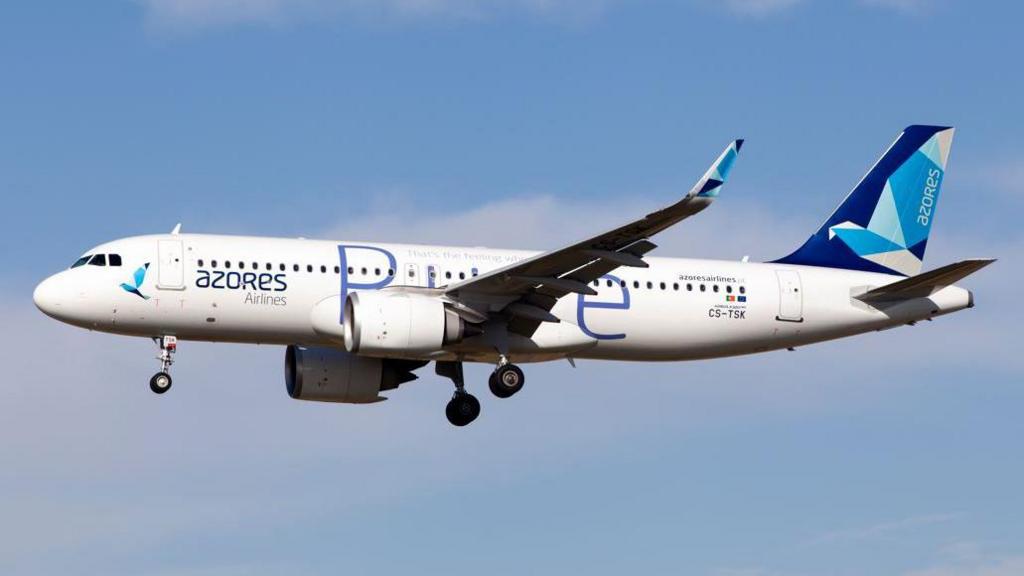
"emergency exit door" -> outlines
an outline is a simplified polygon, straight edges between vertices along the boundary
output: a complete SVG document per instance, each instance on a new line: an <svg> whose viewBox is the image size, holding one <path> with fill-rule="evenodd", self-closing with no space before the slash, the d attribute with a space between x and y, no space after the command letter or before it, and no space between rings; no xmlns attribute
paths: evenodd
<svg viewBox="0 0 1024 576"><path fill-rule="evenodd" d="M781 321L798 322L802 322L802 288L800 276L798 272L794 270L776 270L779 287L779 310L776 319Z"/></svg>
<svg viewBox="0 0 1024 576"><path fill-rule="evenodd" d="M184 267L183 244L182 240L158 240L158 278L157 287L161 289L176 290L181 290L185 289L184 280Z"/></svg>

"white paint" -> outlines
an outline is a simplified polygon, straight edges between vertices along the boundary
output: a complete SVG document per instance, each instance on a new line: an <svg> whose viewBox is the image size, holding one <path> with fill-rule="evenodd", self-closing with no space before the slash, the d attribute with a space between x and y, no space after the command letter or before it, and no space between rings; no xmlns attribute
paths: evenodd
<svg viewBox="0 0 1024 576"><path fill-rule="evenodd" d="M173 335L186 340L341 347L343 340L340 319L339 245L372 246L392 253L396 260L391 287L427 287L427 273L408 275L408 270L434 270L438 287L459 281L460 272L469 278L474 267L481 273L533 256L534 252L453 247L186 234L172 238L182 243L183 289L164 286L164 266L176 266L160 252L169 235L131 237L98 246L87 253L121 254L123 267L82 266L57 273L40 284L34 296L37 307L58 320L92 330L146 337ZM577 327L580 313L577 294L561 298L551 312L563 321L557 330L547 325L532 338L516 341L517 363L569 357L617 360L691 360L753 353L813 343L886 328L967 308L970 293L956 286L943 287L930 296L878 309L851 298L852 294L899 280L894 276L817 267L649 257L650 268L621 268L611 273L625 282L625 287L602 280L585 302L621 303L626 291L630 304L628 309L588 307L582 311L585 326ZM471 361L496 361L497 353L486 335L434 350L412 350L401 356L427 360L460 356ZM348 250L347 265L353 268L352 282L368 283L386 278L390 262L379 251ZM205 275L222 272L240 280L251 277L248 289L202 287ZM156 262L159 270L149 270L140 290L146 300L121 288L138 266ZM626 334L622 339L595 339L580 336L587 330L600 335ZM281 274L282 285L268 279ZM787 277L787 295L779 287ZM729 302L743 295L747 302ZM326 327L336 320L337 331Z"/></svg>

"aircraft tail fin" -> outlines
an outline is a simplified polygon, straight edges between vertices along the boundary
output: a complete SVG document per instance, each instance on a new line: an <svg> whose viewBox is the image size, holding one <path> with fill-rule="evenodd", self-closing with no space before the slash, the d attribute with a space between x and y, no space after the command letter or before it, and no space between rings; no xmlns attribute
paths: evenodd
<svg viewBox="0 0 1024 576"><path fill-rule="evenodd" d="M797 251L775 262L819 266L913 276L920 272L930 229L932 225L954 132L952 127L913 125L906 128L821 227Z"/></svg>
<svg viewBox="0 0 1024 576"><path fill-rule="evenodd" d="M951 264L874 289L858 296L858 299L867 302L878 302L893 301L925 297L942 288L948 286L993 263L996 259L970 259Z"/></svg>

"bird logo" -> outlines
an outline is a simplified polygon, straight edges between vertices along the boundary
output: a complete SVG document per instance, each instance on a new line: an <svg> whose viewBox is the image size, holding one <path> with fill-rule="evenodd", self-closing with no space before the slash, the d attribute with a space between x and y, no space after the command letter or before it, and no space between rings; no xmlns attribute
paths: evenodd
<svg viewBox="0 0 1024 576"><path fill-rule="evenodd" d="M150 263L146 263L137 269L136 269L133 275L133 284L121 283L121 288L128 292L136 295L145 300L149 300L149 297L141 293L140 289L144 281Z"/></svg>

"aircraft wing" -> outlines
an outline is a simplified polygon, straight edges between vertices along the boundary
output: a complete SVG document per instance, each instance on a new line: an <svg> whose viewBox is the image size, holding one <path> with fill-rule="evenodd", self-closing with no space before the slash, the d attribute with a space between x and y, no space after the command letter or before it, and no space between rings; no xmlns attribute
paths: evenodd
<svg viewBox="0 0 1024 576"><path fill-rule="evenodd" d="M743 140L736 140L729 144L694 187L681 199L675 203L622 226L569 246L544 253L449 286L445 291L446 295L457 300L486 300L505 304L503 311L510 315L510 331L530 336L542 321L559 321L549 312L558 299L570 293L594 294L594 290L588 284L618 267L648 267L642 257L657 246L647 239L709 206L719 193L743 144Z"/></svg>

